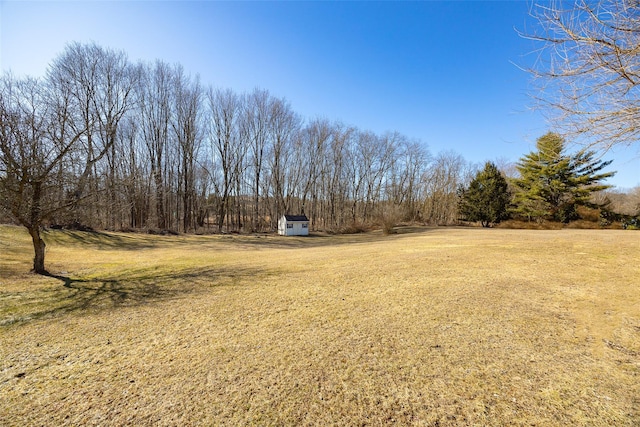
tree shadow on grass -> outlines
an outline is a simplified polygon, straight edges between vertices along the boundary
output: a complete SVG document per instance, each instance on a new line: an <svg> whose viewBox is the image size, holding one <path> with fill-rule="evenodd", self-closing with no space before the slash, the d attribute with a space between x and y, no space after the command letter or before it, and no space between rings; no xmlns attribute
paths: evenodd
<svg viewBox="0 0 640 427"><path fill-rule="evenodd" d="M140 304L174 297L180 294L179 290L164 288L153 283L141 281L129 282L113 279L74 279L64 276L51 274L50 276L63 282L63 287L75 291L66 297L72 303L62 309L68 311L85 310L94 307L115 307Z"/></svg>
<svg viewBox="0 0 640 427"><path fill-rule="evenodd" d="M207 267L184 270L174 273L132 272L129 276L104 278L77 278L56 274L47 275L62 282L63 288L57 287L24 296L20 295L6 299L14 304L23 306L16 311L21 313L8 318L0 319L0 326L23 324L36 319L61 317L72 313L83 314L153 304L169 300L181 298L198 293L204 293L211 289L226 286L236 286L253 282L244 279L266 276L266 272L255 269L229 268L211 268Z"/></svg>
<svg viewBox="0 0 640 427"><path fill-rule="evenodd" d="M162 247L170 247L175 248L183 246L190 247L197 245L205 246L212 243L216 245L227 242L228 244L248 248L300 249L312 247L340 246L358 243L376 242L407 237L434 231L438 227L418 226L396 226L390 235L383 234L381 230L350 234L311 233L307 236L281 236L270 233L213 235L219 238L212 241L206 238L192 240L192 236L170 236L165 238L137 233L118 233L95 231L56 230L52 232L44 232L46 242L61 245L73 245L100 250L122 250L129 251Z"/></svg>
<svg viewBox="0 0 640 427"><path fill-rule="evenodd" d="M415 226L399 226L394 228L392 233L388 235L383 234L381 230L350 234L339 234L311 233L307 236L282 236L270 234L258 234L251 236L228 236L229 241L248 247L261 247L277 249L300 249L316 247L333 246L340 246L363 243L372 243L404 238L432 232L439 229L437 227Z"/></svg>
<svg viewBox="0 0 640 427"><path fill-rule="evenodd" d="M84 231L56 230L53 232L48 232L43 233L47 242L52 242L58 244L75 244L94 248L100 250L116 249L121 250L136 250L156 247L158 242L151 237L139 234L134 234L128 235L102 232L98 231Z"/></svg>

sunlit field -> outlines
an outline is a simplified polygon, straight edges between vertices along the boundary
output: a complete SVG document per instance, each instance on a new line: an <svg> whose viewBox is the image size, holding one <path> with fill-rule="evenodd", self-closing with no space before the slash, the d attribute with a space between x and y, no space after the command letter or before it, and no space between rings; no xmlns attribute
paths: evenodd
<svg viewBox="0 0 640 427"><path fill-rule="evenodd" d="M640 232L616 230L523 230L456 228L407 228L389 237L376 232L349 236L183 236L167 237L119 233L46 232L47 266L54 278L29 274L32 252L28 234L19 227L0 226L0 425L280 425L569 426L640 426Z"/></svg>

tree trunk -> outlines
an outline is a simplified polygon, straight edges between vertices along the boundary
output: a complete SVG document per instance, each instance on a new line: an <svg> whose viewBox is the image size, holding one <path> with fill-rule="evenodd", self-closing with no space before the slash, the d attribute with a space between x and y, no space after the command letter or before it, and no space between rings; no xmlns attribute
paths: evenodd
<svg viewBox="0 0 640 427"><path fill-rule="evenodd" d="M44 265L45 257L45 250L46 244L42 239L40 235L40 230L38 226L33 227L29 227L28 229L30 236L31 234L35 254L34 259L33 272L37 274L48 275Z"/></svg>
<svg viewBox="0 0 640 427"><path fill-rule="evenodd" d="M153 173L155 182L156 190L156 205L157 225L158 229L163 230L167 229L167 221L165 213L165 193L164 189L162 173L160 167L158 166Z"/></svg>

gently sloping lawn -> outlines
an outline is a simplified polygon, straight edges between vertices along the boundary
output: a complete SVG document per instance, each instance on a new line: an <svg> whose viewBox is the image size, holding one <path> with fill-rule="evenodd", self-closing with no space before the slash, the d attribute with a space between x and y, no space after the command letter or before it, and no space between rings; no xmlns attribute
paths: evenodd
<svg viewBox="0 0 640 427"><path fill-rule="evenodd" d="M299 238L239 236L160 237L143 235L48 232L47 266L59 279L28 275L30 252L28 235L12 227L0 227L0 397L0 425L339 425L639 425L640 419L640 235L629 231L568 230L552 231L457 229L419 229L405 234Z"/></svg>

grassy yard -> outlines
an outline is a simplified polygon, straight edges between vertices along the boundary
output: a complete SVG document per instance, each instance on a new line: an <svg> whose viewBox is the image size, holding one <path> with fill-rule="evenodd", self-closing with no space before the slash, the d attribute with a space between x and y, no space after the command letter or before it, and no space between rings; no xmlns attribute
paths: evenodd
<svg viewBox="0 0 640 427"><path fill-rule="evenodd" d="M640 232L603 230L407 229L391 237L375 233L347 236L288 238L272 236L191 236L169 237L114 233L46 232L47 266L56 277L40 277L28 273L32 256L28 234L18 227L0 226L0 425L283 425L568 426L640 426Z"/></svg>

